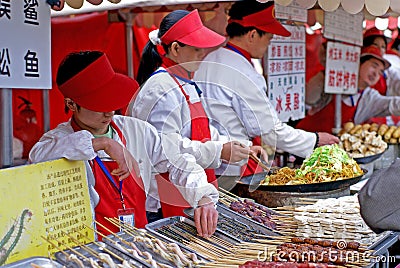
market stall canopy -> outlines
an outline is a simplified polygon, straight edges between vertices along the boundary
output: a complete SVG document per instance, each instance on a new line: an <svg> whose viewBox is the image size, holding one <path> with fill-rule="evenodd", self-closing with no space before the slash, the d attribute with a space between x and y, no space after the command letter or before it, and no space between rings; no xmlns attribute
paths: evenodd
<svg viewBox="0 0 400 268"><path fill-rule="evenodd" d="M159 11L166 12L177 9L187 9L212 10L218 2L231 2L235 0L160 0L107 0L109 1L103 0L65 0L62 10L58 11L53 8L51 16L53 17L94 12L106 11L107 10L127 9L131 9L135 12L154 12Z"/></svg>
<svg viewBox="0 0 400 268"><path fill-rule="evenodd" d="M340 6L342 6L344 10L351 14L356 14L361 11L365 8L371 15L376 16L382 16L386 14L390 10L396 13L400 13L400 1L396 0L378 0L380 1L372 0L275 0L275 2L281 5L286 6L294 2L303 7L307 9L311 8L318 4L319 7L325 11L332 11L336 10Z"/></svg>
<svg viewBox="0 0 400 268"><path fill-rule="evenodd" d="M52 12L52 16L59 16L109 10L124 8L134 9L138 12L148 11L152 12L157 11L168 11L175 9L181 5L187 6L189 4L194 8L207 10L207 9L213 8L209 6L218 2L238 1L236 0L152 0L58 0L63 4L58 8L56 6ZM355 14L363 10L373 16L385 16L388 12L393 13L400 14L400 1L396 0L316 0L275 0L276 3L285 6L295 3L296 4L307 9L318 7L326 11L333 11L341 6L346 11L351 14ZM272 0L257 0L260 2L267 2ZM54 11L58 9L61 9L61 11Z"/></svg>

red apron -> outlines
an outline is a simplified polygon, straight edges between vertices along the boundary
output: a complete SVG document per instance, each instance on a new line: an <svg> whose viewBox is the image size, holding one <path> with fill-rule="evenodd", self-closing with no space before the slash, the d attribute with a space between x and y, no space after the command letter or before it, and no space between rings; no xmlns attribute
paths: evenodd
<svg viewBox="0 0 400 268"><path fill-rule="evenodd" d="M123 202L126 208L130 208L134 210L135 227L142 228L147 224L145 205L146 197L143 182L141 178L136 178L134 172L127 178L122 181L121 188L123 189L116 188L120 183L117 176L112 176L114 183L113 185L96 161L91 161L91 165L95 180L95 187L94 187L100 198L99 202L95 208L95 220L114 232L120 232L119 228L109 222L104 218L113 218L118 216L117 211L123 208ZM117 163L114 161L102 161L109 172L118 167ZM113 121L111 125L117 133L125 145L126 143L121 131ZM96 230L105 235L111 234L100 225L96 225ZM72 118L71 124L75 132L81 130ZM120 190L122 191L123 201L121 199ZM98 236L99 240L101 240L102 236Z"/></svg>
<svg viewBox="0 0 400 268"><path fill-rule="evenodd" d="M255 174L264 172L264 170L259 166L257 162L250 158L249 157L247 164L242 167L242 172L241 176L249 176ZM261 136L258 136L252 139L253 146L261 146Z"/></svg>
<svg viewBox="0 0 400 268"><path fill-rule="evenodd" d="M334 95L332 99L328 104L328 105L318 112L312 115L308 115L297 124L295 128L301 129L312 132L325 132L332 133L332 128L334 128L335 101L336 95ZM358 103L357 101L357 105L351 106L346 105L342 100L342 123L349 122L349 121L353 122L355 113L357 108ZM359 101L362 96L360 96Z"/></svg>
<svg viewBox="0 0 400 268"><path fill-rule="evenodd" d="M190 207L177 188L170 182L168 173L164 173L160 176L156 176L163 217L180 216L185 216L183 210ZM209 141L211 137L208 118L200 101L196 103L191 103L190 98L186 93L181 85L173 74L170 74L171 76L178 85L185 97L190 110L191 122L191 140L195 140L203 142ZM218 190L218 186L215 174L214 169L205 169L208 182L213 184Z"/></svg>

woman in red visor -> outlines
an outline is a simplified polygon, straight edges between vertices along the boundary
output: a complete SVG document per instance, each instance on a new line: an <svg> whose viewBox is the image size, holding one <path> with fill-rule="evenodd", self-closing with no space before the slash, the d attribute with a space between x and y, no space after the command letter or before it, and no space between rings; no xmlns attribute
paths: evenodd
<svg viewBox="0 0 400 268"><path fill-rule="evenodd" d="M190 12L182 10L176 10L167 15L160 24L160 29L150 33L148 42L143 52L137 78L142 85L137 97L130 105L128 112L131 116L137 117L150 123L161 133L167 134L175 139L182 151L194 155L198 164L206 170L208 181L218 188L214 169L220 166L222 161L235 162L246 161L250 153L257 153L262 152L261 147L249 148L249 141L229 141L228 137L219 135L215 128L210 127L209 119L202 106L202 90L192 81L193 73L206 55L206 49L222 45L225 41L224 37L212 31L204 26L197 10ZM184 215L183 210L188 205L181 196L181 190L170 183L166 173L157 178L157 184L152 185L146 205L149 222L158 218L180 215ZM211 224L216 224L217 214L214 208L214 202L209 203L210 212L216 216ZM195 214L195 218L200 216Z"/></svg>

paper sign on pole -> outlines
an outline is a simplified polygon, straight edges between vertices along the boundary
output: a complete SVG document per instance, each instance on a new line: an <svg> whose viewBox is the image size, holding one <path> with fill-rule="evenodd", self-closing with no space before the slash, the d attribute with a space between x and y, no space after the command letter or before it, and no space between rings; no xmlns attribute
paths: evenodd
<svg viewBox="0 0 400 268"><path fill-rule="evenodd" d="M89 239L82 237L78 240L84 243L88 243L94 241L94 231L84 225L92 226L92 216L84 161L70 161L63 159L53 161L5 169L0 169L0 204L1 208L0 221L0 265L5 264L1 261L8 263L34 256L46 256L59 250L44 240L41 236L48 238L61 247L75 245L63 232L70 233L75 237L77 232L87 235Z"/></svg>
<svg viewBox="0 0 400 268"><path fill-rule="evenodd" d="M1 35L0 42L0 88L37 88L48 89L52 87L51 70L51 42L50 19L50 7L45 0L0 0L0 31Z"/></svg>
<svg viewBox="0 0 400 268"><path fill-rule="evenodd" d="M305 101L304 97L305 93L305 28L301 26L292 26L284 25L291 33L290 37L275 36L268 48L268 55L264 69L265 74L269 76L267 77L268 89L268 96L281 121L286 122L290 119L296 120L305 117Z"/></svg>
<svg viewBox="0 0 400 268"><path fill-rule="evenodd" d="M360 47L348 45L343 44L334 42L328 42L327 47L326 63L325 78L325 85L324 89L325 93L338 94L356 94L358 86L358 75L360 55Z"/></svg>

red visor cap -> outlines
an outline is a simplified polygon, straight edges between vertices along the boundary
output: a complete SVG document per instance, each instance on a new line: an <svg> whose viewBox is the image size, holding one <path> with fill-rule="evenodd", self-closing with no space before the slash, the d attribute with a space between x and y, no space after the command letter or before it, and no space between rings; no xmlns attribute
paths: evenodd
<svg viewBox="0 0 400 268"><path fill-rule="evenodd" d="M244 27L254 27L262 31L278 35L280 36L289 37L291 34L280 22L275 19L275 10L274 5L258 12L245 16L240 20L233 19L229 20L229 23L234 22L238 23Z"/></svg>
<svg viewBox="0 0 400 268"><path fill-rule="evenodd" d="M384 69L386 69L390 67L391 65L391 63L382 57L381 50L375 46L371 45L372 46L364 47L362 48L360 57L371 56L381 61L384 65Z"/></svg>
<svg viewBox="0 0 400 268"><path fill-rule="evenodd" d="M133 79L123 74L115 73L110 63L105 54L99 58L88 66L83 70L58 87L64 97L70 98L79 105L84 108L92 111L101 112L109 112L117 110L128 105L132 97L139 87L138 83Z"/></svg>
<svg viewBox="0 0 400 268"><path fill-rule="evenodd" d="M198 10L194 10L177 22L160 38L163 43L168 45L174 41L178 41L184 44L195 47L200 48L206 48L215 47L221 45L226 39L226 38L211 30L204 26L201 20L199 15Z"/></svg>

